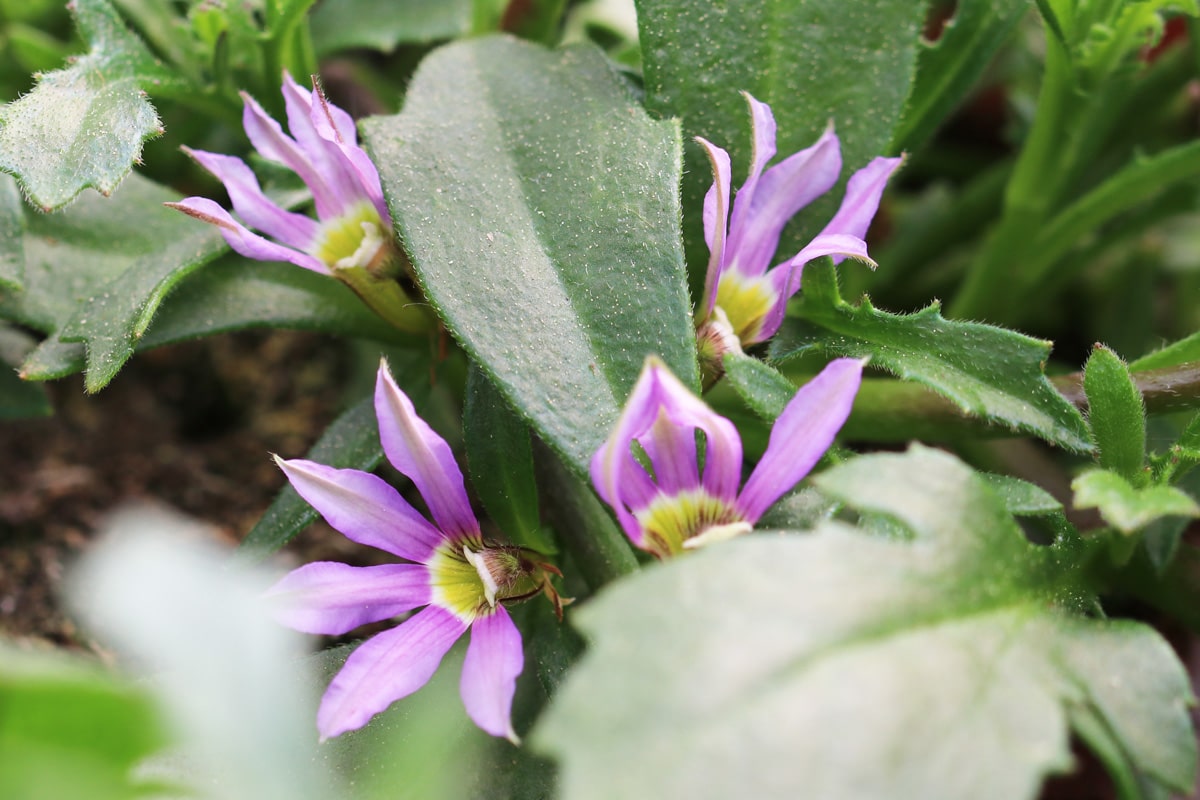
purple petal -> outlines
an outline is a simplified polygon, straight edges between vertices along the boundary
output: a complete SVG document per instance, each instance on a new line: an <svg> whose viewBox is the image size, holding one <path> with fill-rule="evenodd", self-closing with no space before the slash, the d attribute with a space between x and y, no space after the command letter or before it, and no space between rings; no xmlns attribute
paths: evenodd
<svg viewBox="0 0 1200 800"><path fill-rule="evenodd" d="M752 97L749 93L743 92L751 113L752 153L750 168L746 180L739 189L734 200L730 226L729 245L732 253L738 253L745 239L745 228L749 222L748 218L754 211L756 190L763 172L767 164L776 153L776 124L770 107Z"/></svg>
<svg viewBox="0 0 1200 800"><path fill-rule="evenodd" d="M355 181L355 191L358 197L366 197L374 204L381 218L390 226L391 218L383 198L381 183L377 169L367 154L357 143L357 133L353 120L345 111L330 103L319 90L314 89L312 95L310 123L327 146L335 148L342 162L342 169L352 174Z"/></svg>
<svg viewBox="0 0 1200 800"><path fill-rule="evenodd" d="M679 424L665 413L660 413L647 432L638 437L638 441L648 456L653 468L656 482L663 493L673 496L685 491L697 488L700 484L698 459L694 426Z"/></svg>
<svg viewBox="0 0 1200 800"><path fill-rule="evenodd" d="M388 371L386 362L381 362L377 379L375 399L381 442L389 460L397 470L413 481L418 491L427 504L437 526L447 535L453 538L478 536L479 526L467 498L462 474L447 443L418 416L410 400L395 382Z"/></svg>
<svg viewBox="0 0 1200 800"><path fill-rule="evenodd" d="M353 541L385 551L414 562L423 563L428 559L435 548L445 540L443 535L403 499L396 490L380 478L365 472L351 469L338 469L305 460L283 460L276 457L276 461L298 493L323 516L330 525Z"/></svg>
<svg viewBox="0 0 1200 800"><path fill-rule="evenodd" d="M244 103L243 126L251 142L261 155L270 160L283 164L295 172L305 183L313 195L318 217L322 220L338 217L344 210L344 206L312 163L309 156L294 139L284 134L278 122L271 118L249 94L242 92Z"/></svg>
<svg viewBox="0 0 1200 800"><path fill-rule="evenodd" d="M328 186L342 208L347 208L367 198L353 169L336 146L321 136L314 124L313 92L306 90L294 81L288 73L284 71L282 91L284 97L289 130L301 149Z"/></svg>
<svg viewBox="0 0 1200 800"><path fill-rule="evenodd" d="M840 144L831 126L813 145L792 155L766 172L759 182L755 193L748 203L743 204L744 188L737 198L731 223L729 246L732 255L726 260L736 263L736 269L749 276L763 275L766 271L778 246L783 229L792 216L834 185L841 168Z"/></svg>
<svg viewBox="0 0 1200 800"><path fill-rule="evenodd" d="M855 173L848 182L846 193L839 211L823 230L821 234L844 234L864 239L877 209L883 192L890 177L903 161L903 157L892 158L876 157L866 166Z"/></svg>
<svg viewBox="0 0 1200 800"><path fill-rule="evenodd" d="M695 140L705 149L712 166L714 181L704 199L703 220L706 242L710 251L710 260L707 268L701 317L706 319L714 307L726 246L728 210L731 180L730 160L727 152L698 136Z"/></svg>
<svg viewBox="0 0 1200 800"><path fill-rule="evenodd" d="M330 274L328 266L311 255L270 241L254 233L232 217L227 211L210 199L198 197L189 197L178 202L164 204L200 220L217 226L231 248L240 254L252 259L266 261L285 261L325 275Z"/></svg>
<svg viewBox="0 0 1200 800"><path fill-rule="evenodd" d="M319 225L307 216L287 211L266 197L252 171L241 159L225 155L183 148L185 152L223 183L230 196L234 209L247 224L298 250L307 251L316 237Z"/></svg>
<svg viewBox="0 0 1200 800"><path fill-rule="evenodd" d="M868 256L865 242L855 236L832 234L820 234L792 259L774 268L768 275L777 300L765 317L756 335L750 340L743 342L744 347L767 340L777 332L785 316L788 299L801 289L802 268L811 260L828 255L850 257L866 262L874 268L875 262Z"/></svg>
<svg viewBox="0 0 1200 800"><path fill-rule="evenodd" d="M519 740L511 724L511 709L517 677L523 669L523 652L521 636L503 606L498 604L493 612L474 621L461 679L460 690L467 713L480 728L494 736L503 736L518 745Z"/></svg>
<svg viewBox="0 0 1200 800"><path fill-rule="evenodd" d="M772 503L793 487L809 472L832 443L848 416L861 381L863 361L843 358L830 362L821 373L797 392L773 426L766 451L748 480L738 500L738 506L747 521L755 523Z"/></svg>
<svg viewBox="0 0 1200 800"><path fill-rule="evenodd" d="M436 606L428 606L396 628L380 633L368 640L352 653L325 693L318 710L317 723L322 740L361 727L395 701L414 692L428 682L448 650L467 628L467 624L450 612Z"/></svg>
<svg viewBox="0 0 1200 800"><path fill-rule="evenodd" d="M355 567L335 562L314 562L303 566L287 574L265 594L271 602L275 619L286 626L308 633L332 635L343 634L361 625L394 617L430 602L429 573L424 566L413 564L393 564L363 567Z"/></svg>

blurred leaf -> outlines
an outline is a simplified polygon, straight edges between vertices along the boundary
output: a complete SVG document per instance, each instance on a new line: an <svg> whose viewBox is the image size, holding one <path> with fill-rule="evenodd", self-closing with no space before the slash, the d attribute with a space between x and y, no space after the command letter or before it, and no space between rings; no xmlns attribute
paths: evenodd
<svg viewBox="0 0 1200 800"><path fill-rule="evenodd" d="M1129 364L1129 369L1134 372L1173 367L1190 362L1200 362L1200 329L1192 334L1186 337L1138 359Z"/></svg>
<svg viewBox="0 0 1200 800"><path fill-rule="evenodd" d="M698 383L694 339L678 234L679 133L675 123L650 121L603 56L591 47L574 47L554 52L508 38L492 37L451 44L426 57L410 86L403 114L363 121L364 138L378 165L395 221L429 299L449 329L513 407L580 475L616 418L648 354L658 353L686 384Z"/></svg>
<svg viewBox="0 0 1200 800"><path fill-rule="evenodd" d="M408 0L400 4L391 0L323 0L312 13L310 20L314 46L318 56L326 56L350 48L363 47L389 53L402 44L422 44L461 37L471 31L472 0Z"/></svg>
<svg viewBox="0 0 1200 800"><path fill-rule="evenodd" d="M1141 395L1130 376L1128 368L1115 353L1103 346L1097 346L1093 350L1085 366L1084 385L1088 403L1088 419L1100 466L1120 475L1133 486L1142 487L1148 483L1150 476L1145 467L1146 432L1145 425L1145 411Z"/></svg>
<svg viewBox="0 0 1200 800"><path fill-rule="evenodd" d="M796 386L771 366L760 360L740 353L729 353L724 358L724 365L729 383L748 406L763 419L773 423L796 393Z"/></svg>
<svg viewBox="0 0 1200 800"><path fill-rule="evenodd" d="M778 124L777 152L783 157L813 144L832 119L841 141L845 177L886 149L910 88L915 66L920 23L924 17L926 4L903 0L794 0L713 4L680 0L638 0L637 7L644 71L647 109L661 117L681 117L687 146L682 197L688 261L696 270L708 261L702 234L702 200L712 181L710 163L690 138L699 135L731 152L736 174L748 165L750 152L749 117L741 90L770 105ZM831 217L842 195L836 188L802 214L781 240L780 252L791 256Z"/></svg>
<svg viewBox="0 0 1200 800"><path fill-rule="evenodd" d="M90 800L115 800L145 796L147 787L133 777L133 766L167 742L159 716L146 694L96 667L62 653L26 653L0 641L0 796L23 800L57 800L86 797Z"/></svg>
<svg viewBox="0 0 1200 800"><path fill-rule="evenodd" d="M15 180L8 176L0 174L0 298L6 291L18 291L22 288L25 262L23 239L25 224L24 208Z"/></svg>
<svg viewBox="0 0 1200 800"><path fill-rule="evenodd" d="M1034 435L1072 451L1083 452L1091 449L1087 426L1079 412L1055 390L1042 372L1051 344L1000 327L944 319L937 302L914 314L898 315L875 309L865 296L858 307L849 305L838 294L835 269L827 258L807 265L802 273L803 289L799 306L803 319L789 319L771 345L771 356L779 361L812 350L826 356L871 357L870 365L924 385L953 401L962 411Z"/></svg>
<svg viewBox="0 0 1200 800"><path fill-rule="evenodd" d="M895 152L917 150L959 105L1030 8L1030 0L963 0L954 6L953 17L949 19L935 42L922 41L918 56L916 74L903 114L893 133L889 150Z"/></svg>
<svg viewBox="0 0 1200 800"><path fill-rule="evenodd" d="M1104 731L1110 770L1158 789L1191 790L1197 749L1186 708L1190 695L1187 675L1168 644L1148 626L1091 619L1079 612L1091 602L1075 543L1040 548L1027 542L997 497L969 469L948 455L916 446L907 453L856 458L817 477L817 487L865 514L886 515L914 533L913 542L875 538L831 521L808 535L750 535L644 571L610 588L574 614L590 645L535 730L532 744L560 759L561 796L566 800L619 797L764 798L824 797L1033 798L1043 777L1071 767L1070 727Z"/></svg>
<svg viewBox="0 0 1200 800"><path fill-rule="evenodd" d="M188 769L179 772L198 789L213 789L221 800L323 800L339 796L327 771L318 769L315 721L315 682L298 661L302 637L270 619L262 594L276 576L241 565L230 567L228 554L205 539L214 534L201 524L161 507L132 505L111 516L105 528L108 538L95 546L74 577L69 598L75 610L99 637L130 657L155 677L148 684L180 738Z"/></svg>
<svg viewBox="0 0 1200 800"><path fill-rule="evenodd" d="M1200 517L1200 506L1184 492L1174 487L1162 486L1135 487L1119 474L1105 470L1090 470L1072 481L1075 508L1097 508L1105 522L1126 534L1133 533L1159 518L1173 516Z"/></svg>
<svg viewBox="0 0 1200 800"><path fill-rule="evenodd" d="M139 159L143 140L162 133L159 120L142 89L176 79L125 26L107 0L75 0L72 4L80 31L90 45L90 51L65 69L44 74L32 92L0 108L0 169L16 175L30 200L47 211L65 204L86 187L93 187L106 196L113 191Z"/></svg>
<svg viewBox="0 0 1200 800"><path fill-rule="evenodd" d="M979 475L1002 501L1006 510L1015 516L1049 514L1063 511L1062 504L1042 488L1029 482L1011 476L995 474L983 474Z"/></svg>
<svg viewBox="0 0 1200 800"><path fill-rule="evenodd" d="M468 375L463 422L463 432L471 483L491 518L510 541L546 554L553 554L557 549L549 536L540 526L538 496L528 427L511 409L479 368L473 366Z"/></svg>
<svg viewBox="0 0 1200 800"><path fill-rule="evenodd" d="M34 345L33 340L23 332L0 321L0 420L47 416L52 414L53 410L44 387L21 379L15 370Z"/></svg>

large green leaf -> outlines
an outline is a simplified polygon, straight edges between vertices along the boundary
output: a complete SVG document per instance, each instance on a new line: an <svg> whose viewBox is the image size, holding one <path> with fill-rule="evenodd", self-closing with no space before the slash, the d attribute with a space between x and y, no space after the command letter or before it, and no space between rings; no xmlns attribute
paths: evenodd
<svg viewBox="0 0 1200 800"><path fill-rule="evenodd" d="M592 47L575 47L553 52L503 36L448 45L429 56L413 78L402 114L363 122L364 138L378 165L394 218L429 299L452 332L520 415L580 473L610 428L647 355L659 354L685 383L698 384L694 345L678 230L679 134L677 124L649 120L608 62Z"/></svg>
<svg viewBox="0 0 1200 800"><path fill-rule="evenodd" d="M991 61L996 52L1030 8L1030 0L964 0L955 6L953 16L946 24L935 42L922 42L917 64L916 77L902 117L894 132L891 149L895 152L919 148L962 100Z"/></svg>
<svg viewBox="0 0 1200 800"><path fill-rule="evenodd" d="M871 357L871 364L925 385L955 402L964 412L1040 437L1072 451L1090 451L1089 431L1080 413L1055 390L1042 371L1049 354L1050 343L984 324L946 320L936 303L914 314L898 315L875 309L865 297L857 307L847 303L838 295L836 271L828 259L808 264L804 270L800 320L789 320L771 346L772 357L783 359L802 352L817 351L828 356Z"/></svg>
<svg viewBox="0 0 1200 800"><path fill-rule="evenodd" d="M681 117L687 139L699 134L732 153L736 169L748 165L751 144L746 106L738 92L746 91L772 106L778 125L778 151L783 157L811 144L832 119L841 141L846 175L886 149L908 92L915 66L919 24L924 15L924 4L905 0L787 0L717 4L695 0L637 0L638 19L644 66L647 107L656 114ZM698 146L689 144L683 188L684 225L690 264L701 265L708 259L701 234L702 199L712 181L710 165ZM804 238L827 221L841 196L837 189L803 215L781 244L781 252L796 253Z"/></svg>
<svg viewBox="0 0 1200 800"><path fill-rule="evenodd" d="M67 68L44 74L32 92L0 109L0 168L17 176L31 201L46 210L60 207L90 185L106 195L112 192L139 159L143 141L162 132L157 115L146 98L144 88L177 80L125 26L107 0L76 0L72 4L80 31L91 49Z"/></svg>
<svg viewBox="0 0 1200 800"><path fill-rule="evenodd" d="M1186 674L1167 643L1146 625L1090 619L1079 612L1091 600L1080 580L1077 543L1040 547L1027 542L995 494L965 466L948 455L915 446L908 454L858 458L817 477L818 487L864 513L891 517L915 534L912 542L875 538L832 521L810 535L751 535L641 573L614 586L572 616L591 642L535 731L534 745L560 757L562 796L568 800L617 797L768 798L818 797L1032 798L1043 777L1071 765L1070 726L1099 749L1127 797L1142 797L1141 783L1188 791L1194 778L1196 747L1186 708L1190 695Z"/></svg>

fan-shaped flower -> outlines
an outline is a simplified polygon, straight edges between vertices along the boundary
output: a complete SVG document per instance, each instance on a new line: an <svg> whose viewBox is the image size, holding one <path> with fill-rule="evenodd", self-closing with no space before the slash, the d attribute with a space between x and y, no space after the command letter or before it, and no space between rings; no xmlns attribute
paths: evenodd
<svg viewBox="0 0 1200 800"><path fill-rule="evenodd" d="M360 470L334 468L305 460L276 460L293 486L332 526L350 539L402 558L406 563L359 567L332 562L312 562L286 575L267 593L274 600L278 620L303 632L336 635L424 607L395 628L374 635L352 653L323 696L317 717L322 739L364 726L371 717L426 684L453 643L470 628L472 632L461 679L461 695L470 718L486 732L518 741L509 719L516 678L523 668L522 640L504 605L545 592L561 614L561 604L547 573L559 573L532 550L485 541L465 493L463 478L448 445L415 412L412 403L381 364L376 387L375 402L382 445L391 465L414 482L433 519L427 520L382 479Z"/></svg>
<svg viewBox="0 0 1200 800"><path fill-rule="evenodd" d="M860 384L863 361L838 358L796 393L774 424L765 453L740 491L743 446L735 426L690 392L658 358L649 358L613 431L591 460L590 472L598 493L614 510L623 529L635 545L663 559L704 544L748 532L768 508L812 469L847 419ZM702 434L703 465L697 441L697 430Z"/></svg>
<svg viewBox="0 0 1200 800"><path fill-rule="evenodd" d="M733 334L743 348L767 340L780 328L788 299L800 288L800 273L805 263L821 256L834 256L835 261L850 257L872 264L864 239L888 179L903 159L877 157L851 177L840 209L822 231L796 255L769 269L785 225L795 213L831 188L836 182L841 169L840 143L831 125L815 144L767 168L776 151L775 142L776 125L770 107L745 93L751 111L753 148L749 175L731 203L731 162L727 151L697 136L712 164L715 180L704 201L704 227L710 258L698 321L702 357L710 361L722 355Z"/></svg>

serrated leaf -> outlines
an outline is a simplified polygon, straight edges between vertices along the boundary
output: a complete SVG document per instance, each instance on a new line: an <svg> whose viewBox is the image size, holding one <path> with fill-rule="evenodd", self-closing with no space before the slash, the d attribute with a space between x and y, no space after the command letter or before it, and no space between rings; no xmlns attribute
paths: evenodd
<svg viewBox="0 0 1200 800"><path fill-rule="evenodd" d="M556 552L553 542L540 526L537 488L529 430L527 425L511 410L480 369L473 367L468 374L463 420L463 432L471 484L491 518L512 542L548 554Z"/></svg>
<svg viewBox="0 0 1200 800"><path fill-rule="evenodd" d="M379 168L392 213L428 297L448 327L520 415L580 473L612 425L648 354L657 353L685 383L698 384L694 339L678 232L679 130L675 123L649 120L602 54L590 46L551 51L507 38L495 37L455 43L432 53L416 72L401 115L364 121L363 136Z"/></svg>
<svg viewBox="0 0 1200 800"><path fill-rule="evenodd" d="M1186 708L1190 695L1186 673L1165 641L1146 625L1089 619L1072 611L1089 601L1070 549L1030 545L986 486L953 457L917 447L907 454L861 457L820 475L817 486L863 512L890 516L917 534L912 543L874 538L830 522L811 535L747 536L641 573L613 587L571 616L589 638L589 648L552 703L532 737L534 746L559 757L564 800L617 797L764 798L822 797L1033 798L1044 776L1070 767L1069 728L1081 709L1103 724L1142 780L1186 792L1194 779L1196 749Z"/></svg>
<svg viewBox="0 0 1200 800"><path fill-rule="evenodd" d="M1158 519L1169 516L1200 517L1200 506L1188 495L1175 487L1161 486L1135 487L1119 474L1105 470L1091 470L1073 480L1074 504L1076 508L1097 508L1105 522L1126 534L1133 533Z"/></svg>
<svg viewBox="0 0 1200 800"><path fill-rule="evenodd" d="M924 4L903 0L788 0L768 3L698 3L691 0L637 0L637 10L648 109L662 117L680 116L688 145L682 196L688 260L695 267L708 261L702 234L702 200L712 181L711 168L699 146L690 144L691 137L699 135L731 152L736 169L744 170L750 155L749 119L742 90L771 105L777 121L779 155L785 156L812 144L832 119L842 144L843 178L885 150L908 93L915 66L919 25L924 16ZM841 198L840 189L836 189L805 211L784 236L779 252L792 255L829 219Z"/></svg>
<svg viewBox="0 0 1200 800"><path fill-rule="evenodd" d="M1107 348L1100 346L1094 348L1085 366L1084 375L1084 387L1088 402L1088 420L1101 468L1118 473L1133 486L1145 486L1151 477L1145 468L1145 448L1146 444L1145 411L1141 395L1134 383L1126 366L1117 355Z"/></svg>
<svg viewBox="0 0 1200 800"><path fill-rule="evenodd" d="M991 61L997 50L1007 39L1030 8L1029 0L967 0L956 4L952 17L946 24L935 42L923 42L918 57L915 79L901 118L893 134L890 151L897 152L919 148L963 99Z"/></svg>
<svg viewBox="0 0 1200 800"><path fill-rule="evenodd" d="M914 314L899 315L875 309L867 297L857 306L851 306L838 295L834 268L828 260L810 263L804 268L800 320L788 320L770 347L773 359L784 359L803 352L816 351L826 356L871 357L871 365L924 385L953 401L962 411L1041 438L1072 451L1091 451L1088 429L1080 413L1055 390L1042 371L1050 352L1051 343L985 324L944 319L937 302Z"/></svg>
<svg viewBox="0 0 1200 800"><path fill-rule="evenodd" d="M440 40L457 38L470 32L472 20L472 0L408 0L400 5L390 0L325 0L313 11L310 22L314 46L319 57L352 47L365 47L388 53L401 44L424 44Z"/></svg>
<svg viewBox="0 0 1200 800"><path fill-rule="evenodd" d="M31 201L47 211L64 205L88 186L106 195L112 192L139 159L143 141L161 133L160 122L142 87L175 81L172 75L148 50L138 37L128 30L107 0L76 0L72 4L80 31L91 49L67 68L44 74L30 93L0 108L0 169L15 174Z"/></svg>

